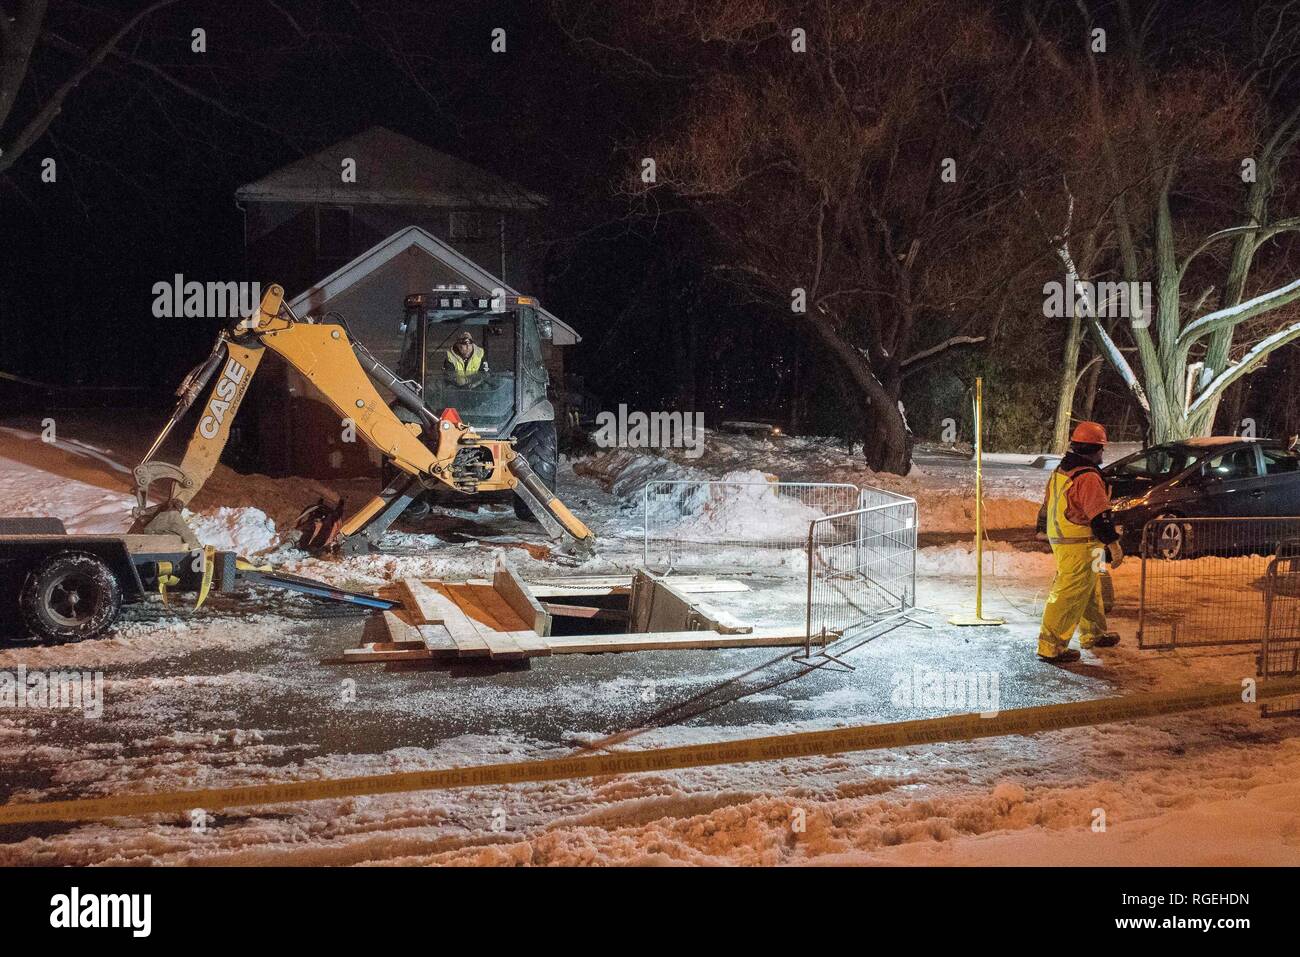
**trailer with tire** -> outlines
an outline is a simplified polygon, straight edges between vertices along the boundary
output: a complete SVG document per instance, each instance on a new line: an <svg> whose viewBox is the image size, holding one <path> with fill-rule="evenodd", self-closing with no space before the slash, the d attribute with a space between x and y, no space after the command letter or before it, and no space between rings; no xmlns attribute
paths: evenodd
<svg viewBox="0 0 1300 957"><path fill-rule="evenodd" d="M102 637L110 632L125 604L177 593L195 595L197 606L212 592L232 592L244 585L264 585L291 590L325 600L345 602L379 610L390 608L395 604L382 598L345 591L302 577L282 574L244 561L233 551L189 547L178 534L69 534L60 520L53 518L0 518L0 639L13 640L31 637L52 645Z"/></svg>

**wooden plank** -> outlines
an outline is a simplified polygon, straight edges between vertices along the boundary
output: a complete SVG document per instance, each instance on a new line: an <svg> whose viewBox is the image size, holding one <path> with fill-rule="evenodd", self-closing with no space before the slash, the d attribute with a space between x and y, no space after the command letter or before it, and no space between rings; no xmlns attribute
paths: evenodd
<svg viewBox="0 0 1300 957"><path fill-rule="evenodd" d="M524 650L508 632L497 632L484 629L483 637L488 646L491 657L495 659L503 659L522 658L527 656Z"/></svg>
<svg viewBox="0 0 1300 957"><path fill-rule="evenodd" d="M632 581L628 607L629 611L629 632L642 633L649 630L649 622L655 599L654 577L642 571L638 571Z"/></svg>
<svg viewBox="0 0 1300 957"><path fill-rule="evenodd" d="M643 571L638 571L634 577L630 605L630 633L641 633L683 631L691 629L695 607L693 601L664 580Z"/></svg>
<svg viewBox="0 0 1300 957"><path fill-rule="evenodd" d="M486 647L492 658L520 658L525 656L524 649L504 630L498 630L492 625L501 623L483 604L482 599L486 594L497 595L492 589L481 586L454 586L442 585L446 592L462 611L469 626L475 630L479 639ZM505 610L509 612L508 605Z"/></svg>
<svg viewBox="0 0 1300 957"><path fill-rule="evenodd" d="M635 634L577 636L547 639L553 654L595 653L682 649L704 649L762 647L794 647L803 645L806 638L802 629L757 629L749 634L721 634L710 631L687 631Z"/></svg>
<svg viewBox="0 0 1300 957"><path fill-rule="evenodd" d="M688 594L730 593L744 592L752 590L745 582L682 576L683 577L671 576L666 579L670 582L681 592Z"/></svg>
<svg viewBox="0 0 1300 957"><path fill-rule="evenodd" d="M499 557L493 579L494 589L526 624L532 627L537 634L547 636L551 631L551 616L532 594L509 562Z"/></svg>
<svg viewBox="0 0 1300 957"><path fill-rule="evenodd" d="M379 652L390 651L415 650L427 649L425 643L419 640L408 641L384 641L370 642L363 644L361 648Z"/></svg>
<svg viewBox="0 0 1300 957"><path fill-rule="evenodd" d="M627 610L602 608L594 606L571 605L552 602L542 602L543 607L552 615L558 617L570 617L588 619L628 620L629 616Z"/></svg>
<svg viewBox="0 0 1300 957"><path fill-rule="evenodd" d="M442 620L441 615L445 608L438 600L438 592L435 588L418 579L403 579L400 584L406 595L405 606L417 619L417 623L434 623Z"/></svg>
<svg viewBox="0 0 1300 957"><path fill-rule="evenodd" d="M459 649L457 644L443 624L422 624L417 626L418 633L426 648L432 653L440 657L448 654L455 655Z"/></svg>
<svg viewBox="0 0 1300 957"><path fill-rule="evenodd" d="M392 611L387 610L383 612L382 619L388 634L390 642L404 642L408 641L421 642L420 636L415 626L404 620Z"/></svg>
<svg viewBox="0 0 1300 957"><path fill-rule="evenodd" d="M712 630L726 634L747 634L752 632L753 626L741 621L726 611L713 608L702 603L696 603L695 613L704 620L708 630Z"/></svg>
<svg viewBox="0 0 1300 957"><path fill-rule="evenodd" d="M428 649L418 649L382 651L367 647L346 649L341 657L324 659L322 664L368 664L389 661L420 660L430 660L432 656Z"/></svg>
<svg viewBox="0 0 1300 957"><path fill-rule="evenodd" d="M462 588L460 592L473 602L472 610L466 609L468 614L478 622L497 631L509 632L531 628L531 619L521 618L497 591L491 583L482 585L475 585Z"/></svg>
<svg viewBox="0 0 1300 957"><path fill-rule="evenodd" d="M629 592L632 576L576 576L569 578L544 578L529 580L528 587L534 597L540 599L548 597L581 594L625 594ZM671 576L669 580L681 591L690 594L746 592L752 589L742 581L720 579L709 576Z"/></svg>
<svg viewBox="0 0 1300 957"><path fill-rule="evenodd" d="M531 657L540 656L548 656L552 654L548 638L539 635L530 629L510 632L510 637L514 639L527 656Z"/></svg>
<svg viewBox="0 0 1300 957"><path fill-rule="evenodd" d="M426 616L426 624L442 624L461 656L484 656L490 653L488 646L473 623L445 590L447 586L436 582L433 587L415 580L404 580L402 585L414 595L419 595L421 614ZM411 587L412 583L418 587Z"/></svg>
<svg viewBox="0 0 1300 957"><path fill-rule="evenodd" d="M701 630L725 633L747 633L752 630L751 626L738 620L728 613L714 609L683 591L674 580L654 576L645 572L638 572L634 578L630 603L630 631L636 633L654 633L674 631Z"/></svg>
<svg viewBox="0 0 1300 957"><path fill-rule="evenodd" d="M535 596L553 589L558 589L563 592L573 589L604 589L629 586L631 579L631 575L588 575L584 576L547 576L536 578L529 582L529 586Z"/></svg>

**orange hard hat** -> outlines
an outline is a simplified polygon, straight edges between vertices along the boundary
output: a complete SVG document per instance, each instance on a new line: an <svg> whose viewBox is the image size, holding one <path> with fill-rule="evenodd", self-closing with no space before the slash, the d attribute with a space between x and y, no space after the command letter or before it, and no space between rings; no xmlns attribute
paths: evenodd
<svg viewBox="0 0 1300 957"><path fill-rule="evenodd" d="M1073 442L1101 445L1105 445L1108 441L1105 429L1100 423L1085 421L1076 425L1069 439Z"/></svg>

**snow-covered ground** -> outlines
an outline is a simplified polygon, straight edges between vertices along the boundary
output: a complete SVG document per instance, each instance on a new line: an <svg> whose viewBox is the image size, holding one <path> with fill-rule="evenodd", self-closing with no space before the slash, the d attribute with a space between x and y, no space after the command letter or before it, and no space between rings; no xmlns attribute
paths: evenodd
<svg viewBox="0 0 1300 957"><path fill-rule="evenodd" d="M972 607L971 464L942 450L923 451L909 477L874 475L850 451L819 439L712 436L706 454L696 460L628 452L599 453L563 464L562 495L599 535L599 556L576 567L506 508L440 509L425 527L401 527L385 541L385 553L340 561L312 558L292 547L291 522L301 508L329 490L316 483L218 472L195 503L192 523L206 540L339 585L365 587L407 576L461 578L484 574L504 549L527 576L626 570L642 559L641 488L649 480L754 476L884 487L918 499L922 535L918 558L920 619L848 640L844 660L856 670L801 668L779 649L566 656L536 661L528 671L389 671L318 664L362 639L359 617L323 617L305 600L273 593L217 597L199 613L153 603L133 607L112 638L65 647L0 646L0 667L103 672L103 716L0 708L0 801L27 801L357 775L574 754L622 730L653 725L664 708L698 698L712 705L679 722L647 729L617 747L641 748L982 710L901 694L934 673L961 676L1005 708L1239 679L1255 673L1251 653L1236 648L1154 653L1135 648L1136 562L1117 570L1115 623L1127 640L1066 669L1039 664L1032 655L1037 620L1051 575L1051 558L1031 534L1045 473L1025 457L998 457L984 469L991 543L986 555L985 610L1008 618L1004 628L959 629L946 616ZM1300 720L1266 720L1244 707L1116 726L832 757L497 788L477 788L217 812L199 828L186 818L0 828L0 864L200 863L737 864L817 863L1300 864ZM0 513L61 517L72 531L111 531L128 524L129 472L144 439L105 422L61 423L58 443L41 442L35 422L13 421L0 428ZM758 625L803 620L803 580L737 570L751 590L709 600ZM729 530L735 516L722 509L708 518ZM772 513L772 530L805 516ZM368 486L352 482L343 490L354 503Z"/></svg>

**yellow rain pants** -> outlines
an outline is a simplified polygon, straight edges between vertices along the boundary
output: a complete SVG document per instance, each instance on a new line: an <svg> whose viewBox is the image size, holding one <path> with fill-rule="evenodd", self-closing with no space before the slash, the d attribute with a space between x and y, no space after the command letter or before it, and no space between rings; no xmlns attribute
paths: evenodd
<svg viewBox="0 0 1300 957"><path fill-rule="evenodd" d="M1038 643L1038 654L1053 658L1066 650L1077 627L1080 634L1080 647L1087 648L1107 631L1099 574L1103 546L1094 538L1090 527L1070 521L1066 514L1067 501L1066 493L1078 470L1071 473L1053 472L1047 487L1047 518L1048 534L1056 564L1056 573L1044 611Z"/></svg>
<svg viewBox="0 0 1300 957"><path fill-rule="evenodd" d="M1094 542L1051 546L1058 567L1044 611L1038 643L1038 654L1054 658L1066 649L1077 627L1079 631L1080 647L1089 648L1095 639L1107 632L1107 623L1102 600L1100 578L1095 566L1101 544Z"/></svg>

